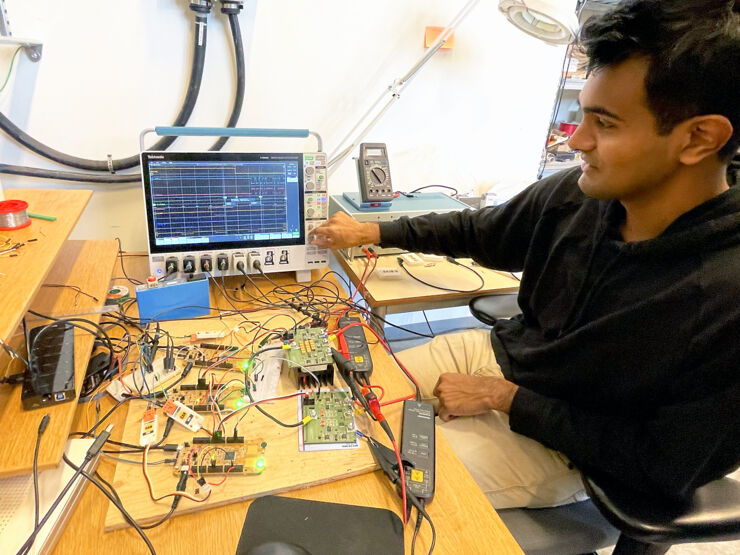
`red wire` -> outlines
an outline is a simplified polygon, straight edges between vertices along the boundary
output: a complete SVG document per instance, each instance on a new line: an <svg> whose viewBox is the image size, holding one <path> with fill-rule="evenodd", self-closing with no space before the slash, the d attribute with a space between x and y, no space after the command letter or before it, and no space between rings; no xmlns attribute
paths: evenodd
<svg viewBox="0 0 740 555"><path fill-rule="evenodd" d="M385 403L380 403L381 406L385 406L400 402L407 400L412 399L416 397L415 393L410 394L410 395L384 402Z"/></svg>
<svg viewBox="0 0 740 555"><path fill-rule="evenodd" d="M207 482L211 486L219 486L223 484L229 476L229 472L235 467L232 464L227 470L222 480L216 483Z"/></svg>
<svg viewBox="0 0 740 555"><path fill-rule="evenodd" d="M378 389L382 392L381 393L379 400L382 400L385 394L385 391L383 387L378 385L366 385L365 387L369 388L370 389Z"/></svg>
<svg viewBox="0 0 740 555"><path fill-rule="evenodd" d="M369 268L371 258L369 252L366 250L364 250L366 256L365 265L364 269L357 286L355 290L349 300L351 303L355 296L360 290L362 288L364 279L367 272Z"/></svg>

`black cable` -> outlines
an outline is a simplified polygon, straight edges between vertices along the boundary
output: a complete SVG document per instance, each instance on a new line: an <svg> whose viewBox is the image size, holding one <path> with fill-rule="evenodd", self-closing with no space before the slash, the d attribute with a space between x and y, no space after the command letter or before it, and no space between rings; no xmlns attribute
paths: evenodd
<svg viewBox="0 0 740 555"><path fill-rule="evenodd" d="M295 423L287 424L279 420L275 417L267 412L259 405L255 405L255 408L265 416L272 420L274 422L283 427L288 428L296 428L301 426L304 424L302 421Z"/></svg>
<svg viewBox="0 0 740 555"><path fill-rule="evenodd" d="M59 284L44 283L41 287L64 288L69 288L76 291L75 302L76 305L76 297L80 294L84 295L96 302L100 302L98 298L88 293L87 293L78 286L73 285Z"/></svg>
<svg viewBox="0 0 740 555"><path fill-rule="evenodd" d="M139 280L135 280L129 277L124 268L123 259L124 251L122 250L122 246L120 238L116 236L116 240L118 244L118 253L120 260L121 269L125 277L128 281L134 285L140 285L144 283Z"/></svg>
<svg viewBox="0 0 740 555"><path fill-rule="evenodd" d="M255 405L259 412L260 412L274 422L283 427L290 428L294 428L299 427L303 425L302 421L292 424L287 424L277 419L277 418L263 410L259 405ZM245 391L250 400L250 403L253 403L254 401L248 387L245 390ZM237 425L238 427L239 422L238 420Z"/></svg>
<svg viewBox="0 0 740 555"><path fill-rule="evenodd" d="M233 40L236 70L236 89L232 111L226 126L230 128L235 127L239 119L242 110L245 88L245 60L244 51L239 22L237 14L229 13L228 18ZM227 141L229 137L220 137L209 149L209 151L217 151L221 149ZM222 3L222 11L224 10Z"/></svg>
<svg viewBox="0 0 740 555"><path fill-rule="evenodd" d="M95 477L102 483L106 485L112 494L118 502L122 504L120 497L114 487L106 480L100 474L96 468L94 473Z"/></svg>
<svg viewBox="0 0 740 555"><path fill-rule="evenodd" d="M24 555L28 553L33 545L36 537L53 513L86 466L98 455L102 447L109 437L113 425L111 425L98 435L88 449L82 463L53 502L39 523L34 529L17 553L17 555Z"/></svg>
<svg viewBox="0 0 740 555"><path fill-rule="evenodd" d="M137 532L146 544L150 552L154 555L156 555L156 552L151 542L144 532L141 527L126 510L120 502L96 479L88 473L83 470L82 466L78 467L68 459L66 455L63 455L63 459L65 463L76 471L76 475L81 475L92 483L102 491L121 513L125 519Z"/></svg>
<svg viewBox="0 0 740 555"><path fill-rule="evenodd" d="M448 186L439 184L431 184L433 185L428 185L417 188L411 191L410 194L412 194L428 188L444 188L453 191L453 195L456 196L459 194L457 189L453 187Z"/></svg>
<svg viewBox="0 0 740 555"><path fill-rule="evenodd" d="M56 150L35 139L11 122L4 114L0 113L0 129L24 147L46 158L67 166L85 170L107 172L133 168L139 165L139 155L133 155L123 159L111 160L91 160L69 155ZM200 89L205 58L207 29L207 14L196 13L193 33L194 45L193 61L187 93L183 104L172 126L182 126L186 124L193 111ZM163 137L147 150L164 150L172 144L177 137ZM140 180L140 176L136 176L136 181ZM129 176L117 176L129 178Z"/></svg>
<svg viewBox="0 0 740 555"><path fill-rule="evenodd" d="M4 164L0 164L0 174L18 175L23 176L57 180L58 181L66 181L96 183L108 183L113 184L142 182L140 173L122 174L111 175L61 171L23 166Z"/></svg>
<svg viewBox="0 0 740 555"><path fill-rule="evenodd" d="M479 279L481 283L477 288L473 289L463 290L443 287L429 283L413 275L405 266L404 260L400 257L397 257L398 264L406 273L410 277L416 281L433 288L446 291L464 293L472 293L481 290L485 284L484 279L477 271L457 261L450 257L445 257L449 262L467 269L475 274Z"/></svg>
<svg viewBox="0 0 740 555"><path fill-rule="evenodd" d="M47 427L50 419L48 412L42 418L38 427L33 459L33 477L34 499L34 529L39 526L39 513L40 509L38 477L38 456L41 438Z"/></svg>
<svg viewBox="0 0 740 555"><path fill-rule="evenodd" d="M77 471L66 484L37 526L35 526L33 531L29 537L19 550L16 555L24 555L28 553L40 529L45 525L47 520L59 504L68 491L79 476L81 472Z"/></svg>
<svg viewBox="0 0 740 555"><path fill-rule="evenodd" d="M425 310L423 310L421 311L426 323L429 330L433 338L436 335L432 328L427 316Z"/></svg>
<svg viewBox="0 0 740 555"><path fill-rule="evenodd" d="M136 397L125 397L119 401L89 430L82 434L82 438L93 435L95 431L115 410L128 401Z"/></svg>
<svg viewBox="0 0 740 555"><path fill-rule="evenodd" d="M426 519L429 524L432 534L432 539L428 553L428 555L432 554L434 550L436 542L436 532L435 528L431 519L427 513L424 509L424 501L419 499L419 506L417 506L417 511Z"/></svg>
<svg viewBox="0 0 740 555"><path fill-rule="evenodd" d="M182 497L176 495L173 500L172 505L168 513L159 520L152 524L144 525L140 525L141 530L146 530L154 528L161 525L171 517L176 509L177 505L177 501Z"/></svg>
<svg viewBox="0 0 740 555"><path fill-rule="evenodd" d="M419 531L420 531L421 523L423 519L422 515L417 509L417 517L412 538L411 547L411 555L415 555L415 544ZM422 502L422 500L419 501Z"/></svg>

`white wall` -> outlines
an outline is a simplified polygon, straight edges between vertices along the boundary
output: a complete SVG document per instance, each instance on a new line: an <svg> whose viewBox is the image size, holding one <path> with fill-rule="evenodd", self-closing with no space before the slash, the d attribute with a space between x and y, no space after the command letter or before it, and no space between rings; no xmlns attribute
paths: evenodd
<svg viewBox="0 0 740 555"><path fill-rule="evenodd" d="M119 158L138 153L138 133L145 127L170 124L180 106L190 69L193 18L186 0L135 0L101 2L97 0L6 0L13 35L43 41L43 59L35 64L20 52L7 89L0 94L0 111L37 139L68 154L96 159ZM365 141L387 142L395 189L407 191L426 184L447 184L461 191L516 190L534 180L558 82L564 48L548 46L517 30L498 13L496 0L483 0L457 30L454 51L441 51L422 71ZM249 0L240 18L247 56L247 91L240 126L308 128L321 133L329 153L383 89L421 58L424 26L445 26L464 5L463 0ZM139 186L85 185L2 175L3 187L92 187L96 193L72 235L76 238L121 238L125 250L146 250L144 209ZM231 40L227 20L216 8L209 17L207 58L200 97L189 125L223 125L230 111L234 79ZM225 150L314 150L313 141L239 139L230 141ZM0 160L5 163L57 169L66 169L24 150L0 134ZM357 190L352 161L348 158L330 180L330 193ZM173 148L206 149L212 139L179 139ZM7 68L14 48L0 47L0 73Z"/></svg>

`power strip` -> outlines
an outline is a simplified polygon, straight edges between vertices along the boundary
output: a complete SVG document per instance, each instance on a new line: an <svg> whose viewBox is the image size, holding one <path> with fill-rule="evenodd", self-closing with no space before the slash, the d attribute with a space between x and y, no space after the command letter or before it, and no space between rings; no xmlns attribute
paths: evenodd
<svg viewBox="0 0 740 555"><path fill-rule="evenodd" d="M425 261L419 254L415 253L405 253L400 256L404 261L406 265L411 266L417 266L424 265Z"/></svg>
<svg viewBox="0 0 740 555"><path fill-rule="evenodd" d="M397 279L401 279L402 275L400 270L396 268L377 268L374 273L379 279L390 280Z"/></svg>

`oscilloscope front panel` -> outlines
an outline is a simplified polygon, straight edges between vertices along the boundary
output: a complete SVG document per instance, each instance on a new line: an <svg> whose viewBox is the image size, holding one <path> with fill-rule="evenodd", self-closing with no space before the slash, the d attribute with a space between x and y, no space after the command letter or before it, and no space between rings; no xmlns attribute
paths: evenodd
<svg viewBox="0 0 740 555"><path fill-rule="evenodd" d="M193 273L206 273L215 277L243 274L238 267L241 261L247 274L257 274L247 263L257 259L265 273L288 271L304 272L328 264L328 251L309 244L308 233L327 219L328 213L326 153L250 153L214 152L192 153L170 152L143 152L141 156L148 231L150 274L158 278L182 276Z"/></svg>

